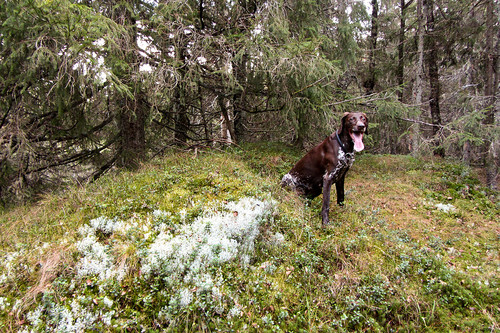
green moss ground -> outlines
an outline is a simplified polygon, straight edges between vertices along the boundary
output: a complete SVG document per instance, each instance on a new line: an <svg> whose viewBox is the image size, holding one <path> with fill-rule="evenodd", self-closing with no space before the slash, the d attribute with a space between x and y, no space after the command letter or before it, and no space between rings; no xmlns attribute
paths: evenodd
<svg viewBox="0 0 500 333"><path fill-rule="evenodd" d="M69 309L72 299L79 299L79 305L99 314L92 329L102 331L179 331L344 332L352 331L487 332L499 330L500 308L499 211L498 192L491 192L482 187L473 169L443 160L425 160L402 156L359 154L346 180L346 207L331 206L331 226L321 228L321 197L309 202L279 187L279 180L303 154L299 151L276 144L255 144L223 151L179 152L173 151L143 166L140 170L107 175L95 183L46 196L37 203L8 209L0 215L1 274L4 280L0 287L0 330L12 332L31 328L33 311L43 304L57 304ZM170 309L167 316L161 316L160 309L170 305L177 287L169 284L167 276L143 277L141 270L141 254L152 242L142 229L155 210L169 213L168 227L174 230L202 215L210 205L241 200L244 196L275 202L274 212L262 222L249 266L235 260L212 266L207 270L217 279L222 295L216 299L209 293L187 306ZM125 235L104 235L99 241L110 248L118 265L122 263L130 269L123 280L102 282L95 275L81 280L75 279L75 265L81 257L74 245L81 237L77 229L102 216L135 223L136 228ZM48 320L51 314L46 310L39 317ZM44 325L46 331L55 330L55 325ZM437 207L451 207L447 213Z"/></svg>

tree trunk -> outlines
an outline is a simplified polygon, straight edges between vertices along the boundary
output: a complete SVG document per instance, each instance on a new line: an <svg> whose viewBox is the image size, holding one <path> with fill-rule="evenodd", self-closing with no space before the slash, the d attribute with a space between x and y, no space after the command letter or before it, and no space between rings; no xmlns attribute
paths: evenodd
<svg viewBox="0 0 500 333"><path fill-rule="evenodd" d="M123 97L122 102L119 106L121 110L119 113L118 124L120 132L119 147L119 157L117 160L119 166L130 168L136 168L139 164L139 162L145 158L146 150L145 125L147 112L147 108L142 97L136 94L135 99L131 99L128 97Z"/></svg>
<svg viewBox="0 0 500 333"><path fill-rule="evenodd" d="M189 128L189 119L187 115L186 101L185 101L183 88L181 86L177 86L174 98L174 102L173 106L174 112L174 140L176 145L184 145L187 143L188 137L187 133Z"/></svg>
<svg viewBox="0 0 500 333"><path fill-rule="evenodd" d="M418 41L418 48L417 52L418 56L417 72L415 86L415 103L419 109L421 108L422 100L423 83L424 69L424 33L423 24L424 20L422 11L423 9L423 0L417 0L417 17L418 25L417 29Z"/></svg>
<svg viewBox="0 0 500 333"><path fill-rule="evenodd" d="M247 74L246 69L248 58L248 54L244 53L241 60L238 64L233 62L233 66L237 80L239 84L236 91L233 95L233 108L234 120L233 118L234 127L235 141L239 141L244 137L245 131L243 124L246 116L244 109L246 105L246 80Z"/></svg>
<svg viewBox="0 0 500 333"><path fill-rule="evenodd" d="M369 60L368 76L364 83L365 90L367 95L372 94L374 90L375 82L376 78L375 71L375 53L377 44L378 30L378 0L371 0L372 9L371 28L371 33L369 39Z"/></svg>
<svg viewBox="0 0 500 333"><path fill-rule="evenodd" d="M493 0L488 0L486 8L486 31L485 60L486 73L485 93L487 113L484 122L485 127L493 127L495 123L496 105L496 92L498 84L498 59L499 45L500 41L497 40L496 47L496 51L494 45L495 13ZM494 137L490 137L486 141L484 146L485 164L488 188L497 189L497 179L499 171L499 159L500 149L498 141Z"/></svg>
<svg viewBox="0 0 500 333"><path fill-rule="evenodd" d="M398 91L398 98L402 103L403 97L404 71L404 51L405 33L406 7L405 0L400 0L400 10L401 8L400 16L401 14L400 21L399 39L398 46L398 58L397 77L399 90Z"/></svg>
<svg viewBox="0 0 500 333"><path fill-rule="evenodd" d="M233 63L236 79L239 85L236 89L236 91L233 96L233 110L234 120L233 118L235 140L238 142L242 141L245 135L245 130L244 125L246 117L247 97L248 77L247 66L249 63L249 55L247 51L245 51L242 56L240 61L236 63L234 61ZM239 30L241 34L245 34L248 29L254 24L255 14L259 8L256 1L251 1L245 0L239 2L245 14L241 17L241 23ZM233 50L233 59L240 50L238 49Z"/></svg>
<svg viewBox="0 0 500 333"><path fill-rule="evenodd" d="M221 111L222 121L222 139L228 144L235 142L235 136L233 128L231 121L229 117L228 108L225 100L224 97L220 96L219 95L218 100L219 106Z"/></svg>
<svg viewBox="0 0 500 333"><path fill-rule="evenodd" d="M424 44L426 57L425 58L427 64L428 70L430 90L430 98L429 103L433 128L434 154L443 157L445 152L441 145L439 134L441 125L440 106L440 86L439 77L438 58L435 32L434 7L433 0L424 0L423 7L426 18L426 24L427 32Z"/></svg>
<svg viewBox="0 0 500 333"><path fill-rule="evenodd" d="M422 100L423 83L424 67L424 33L423 24L424 22L422 10L423 4L423 0L417 0L417 36L418 40L417 55L418 55L417 70L413 94L414 96L414 103L417 110L416 121L420 116L421 112ZM420 144L420 126L418 122L415 122L411 128L411 145L410 150L413 155L417 155L419 150Z"/></svg>
<svg viewBox="0 0 500 333"><path fill-rule="evenodd" d="M130 11L133 9L126 5L118 5L115 10L113 19L127 29L129 33L129 37L122 40L123 57L126 63L130 64L130 68L124 70L120 65L115 70L115 74L129 87L129 94L122 93L118 100L120 103L116 104L120 111L118 113L119 143L117 161L118 165L127 168L134 168L138 166L139 162L145 158L146 146L145 124L148 110L146 101L141 90L141 84L137 79L136 73L139 71L139 57L137 39L137 31L136 20Z"/></svg>
<svg viewBox="0 0 500 333"><path fill-rule="evenodd" d="M471 142L468 140L466 140L463 145L462 150L462 160L466 165L470 165L471 159Z"/></svg>
<svg viewBox="0 0 500 333"><path fill-rule="evenodd" d="M187 134L190 127L189 118L187 112L186 90L187 90L185 82L186 70L185 72L187 47L186 45L187 39L183 34L178 42L178 46L176 52L177 59L180 65L177 69L180 75L180 81L176 87L173 101L174 117L174 139L176 145L186 145L188 138Z"/></svg>
<svg viewBox="0 0 500 333"><path fill-rule="evenodd" d="M201 85L199 81L198 84L198 92L197 90L199 100L200 110L201 110L200 114L202 119L204 131L205 138L204 138L206 142L209 142L212 136L211 134L210 125L206 118L207 113L205 100L204 97L203 90Z"/></svg>

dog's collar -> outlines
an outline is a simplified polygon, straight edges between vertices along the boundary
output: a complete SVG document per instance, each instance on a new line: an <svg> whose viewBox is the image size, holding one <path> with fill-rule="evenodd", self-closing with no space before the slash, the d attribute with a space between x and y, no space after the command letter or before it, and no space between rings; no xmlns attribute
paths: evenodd
<svg viewBox="0 0 500 333"><path fill-rule="evenodd" d="M348 153L348 152L345 146L342 142L339 136L337 130L336 133L336 138L341 148L344 152L344 153Z"/></svg>

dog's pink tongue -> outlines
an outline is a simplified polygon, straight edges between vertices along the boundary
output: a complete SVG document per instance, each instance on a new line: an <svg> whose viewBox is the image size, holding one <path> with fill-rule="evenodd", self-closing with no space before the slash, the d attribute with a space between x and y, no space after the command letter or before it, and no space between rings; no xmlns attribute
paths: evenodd
<svg viewBox="0 0 500 333"><path fill-rule="evenodd" d="M359 152L363 150L364 149L364 145L362 140L363 138L363 134L359 133L350 133L354 143L354 150L357 152Z"/></svg>

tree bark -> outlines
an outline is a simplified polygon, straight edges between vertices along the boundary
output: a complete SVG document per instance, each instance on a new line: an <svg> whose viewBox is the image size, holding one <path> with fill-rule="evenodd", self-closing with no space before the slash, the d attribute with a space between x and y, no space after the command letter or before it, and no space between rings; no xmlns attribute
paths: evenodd
<svg viewBox="0 0 500 333"><path fill-rule="evenodd" d="M187 144L188 137L187 132L189 128L189 119L187 115L186 101L185 101L183 88L179 85L175 90L173 107L174 111L174 140L176 145L183 145Z"/></svg>
<svg viewBox="0 0 500 333"><path fill-rule="evenodd" d="M405 39L406 9L407 5L404 0L400 0L400 7L401 10L400 15L401 15L400 20L399 39L398 46L398 61L397 74L398 88L399 86L398 95L398 100L402 102L403 100L403 95L404 73L404 45Z"/></svg>
<svg viewBox="0 0 500 333"><path fill-rule="evenodd" d="M371 28L371 33L369 39L369 61L368 76L364 83L365 90L367 95L372 94L374 90L375 82L376 78L375 71L375 53L377 44L378 30L378 0L371 0L372 9Z"/></svg>
<svg viewBox="0 0 500 333"><path fill-rule="evenodd" d="M417 55L418 53L417 71L414 89L414 103L418 109L418 113L417 118L421 115L422 96L423 86L424 64L424 31L423 26L424 22L423 15L423 0L417 0L417 23L418 25L417 30L418 44ZM418 152L420 144L420 124L417 122L412 125L411 138L411 147L410 149L413 155L416 155Z"/></svg>
<svg viewBox="0 0 500 333"><path fill-rule="evenodd" d="M434 6L433 0L424 0L423 5L424 12L426 19L426 25L427 31L424 43L426 57L425 58L427 64L430 89L430 95L429 104L433 128L434 154L443 157L445 152L441 145L439 134L441 125L440 104L440 87L439 76L438 59L435 29Z"/></svg>
<svg viewBox="0 0 500 333"><path fill-rule="evenodd" d="M417 29L418 41L418 48L417 52L418 56L417 71L415 87L415 103L420 109L422 102L423 81L424 69L424 31L423 24L424 20L423 15L423 0L417 0L417 17L418 25Z"/></svg>
<svg viewBox="0 0 500 333"><path fill-rule="evenodd" d="M498 64L499 40L497 40L495 51L494 42L495 17L494 0L488 0L486 6L486 31L485 60L486 69L485 78L485 91L486 107L487 111L486 116L483 122L486 128L494 126L495 122L495 116L498 110L496 110L496 95L498 83ZM499 159L500 149L498 141L491 137L486 140L484 147L485 163L487 186L493 189L497 189L497 180L499 172Z"/></svg>
<svg viewBox="0 0 500 333"><path fill-rule="evenodd" d="M173 103L174 115L174 127L175 131L174 136L175 145L184 145L187 143L188 137L187 133L190 127L189 118L187 113L186 88L185 80L186 74L185 68L186 64L187 52L186 48L187 40L183 34L178 41L178 46L176 50L176 56L180 65L177 70L180 75L180 80L175 88Z"/></svg>
<svg viewBox="0 0 500 333"><path fill-rule="evenodd" d="M241 61L238 63L233 62L235 73L239 85L236 89L236 91L233 95L233 111L234 117L233 121L234 127L234 133L235 137L233 139L237 142L241 141L245 133L244 124L245 117L246 95L246 81L247 73L246 68L248 59L248 55L245 53L242 57Z"/></svg>
<svg viewBox="0 0 500 333"><path fill-rule="evenodd" d="M234 130L232 126L231 121L229 117L228 108L225 100L224 97L220 96L219 95L218 100L219 106L221 111L222 119L222 132L221 134L224 141L229 144L233 142L235 142L235 135Z"/></svg>
<svg viewBox="0 0 500 333"><path fill-rule="evenodd" d="M120 166L128 168L136 168L145 157L146 149L145 127L147 108L142 97L143 96L135 96L135 100L128 97L123 97L119 107L122 108L118 116L118 124L120 133L119 144L119 157L117 161Z"/></svg>
<svg viewBox="0 0 500 333"><path fill-rule="evenodd" d="M116 105L119 109L118 116L119 142L117 162L119 166L130 168L134 168L138 166L139 162L145 158L146 148L145 124L148 110L146 100L141 89L141 83L135 78L136 74L139 70L139 54L137 40L137 29L136 20L132 14L129 6L124 4L116 6L113 19L127 29L129 34L128 38L124 38L122 41L123 56L125 61L130 64L130 68L125 70L119 67L116 70L117 76L128 86L130 94L122 93L118 99L119 103ZM133 8L133 3L129 5Z"/></svg>

